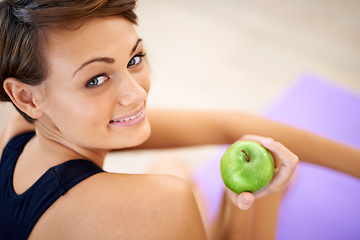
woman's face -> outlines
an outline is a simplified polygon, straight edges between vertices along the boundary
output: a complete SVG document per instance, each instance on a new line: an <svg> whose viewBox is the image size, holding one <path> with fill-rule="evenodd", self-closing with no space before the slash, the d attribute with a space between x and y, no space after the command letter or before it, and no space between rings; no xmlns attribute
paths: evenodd
<svg viewBox="0 0 360 240"><path fill-rule="evenodd" d="M135 146L145 141L151 132L145 109L150 83L146 65L143 59L144 47L133 26L129 21L118 17L92 19L74 30L56 30L48 32L45 49L49 70L49 77L42 84L42 98L39 104L44 114L38 121L48 129L54 131L67 141L85 148L94 149L109 149Z"/></svg>

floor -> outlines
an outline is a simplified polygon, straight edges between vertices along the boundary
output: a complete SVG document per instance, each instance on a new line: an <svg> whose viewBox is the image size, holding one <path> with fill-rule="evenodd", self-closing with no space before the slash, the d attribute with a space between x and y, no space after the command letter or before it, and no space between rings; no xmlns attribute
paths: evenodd
<svg viewBox="0 0 360 240"><path fill-rule="evenodd" d="M144 40L151 65L153 83L148 103L149 107L207 109L232 109L261 114L263 110L304 73L314 73L360 95L360 2L356 0L301 0L296 1L276 0L270 1L248 0L194 0L147 0L138 2L139 27L138 32ZM105 168L114 171L141 172L148 161L154 154L150 151L116 153L109 156ZM213 149L212 145L198 148L181 149L181 154L191 162L206 158ZM12 112L11 105L0 105L1 115L0 130ZM118 158L126 159L119 164Z"/></svg>

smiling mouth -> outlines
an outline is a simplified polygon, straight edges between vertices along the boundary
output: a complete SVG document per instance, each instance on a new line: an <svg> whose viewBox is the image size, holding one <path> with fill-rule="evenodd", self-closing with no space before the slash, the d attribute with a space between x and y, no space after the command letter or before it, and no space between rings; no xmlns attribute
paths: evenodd
<svg viewBox="0 0 360 240"><path fill-rule="evenodd" d="M137 118L142 115L143 111L143 110L138 113L132 116L120 119L115 120L111 120L110 123L125 122L129 122L127 121L133 120Z"/></svg>

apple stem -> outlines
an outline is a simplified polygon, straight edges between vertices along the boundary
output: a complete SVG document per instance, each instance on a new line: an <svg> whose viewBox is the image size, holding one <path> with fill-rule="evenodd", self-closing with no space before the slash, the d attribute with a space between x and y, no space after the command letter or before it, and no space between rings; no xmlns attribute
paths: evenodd
<svg viewBox="0 0 360 240"><path fill-rule="evenodd" d="M241 152L243 152L246 156L246 161L249 162L250 162L250 157L246 152L245 150L241 150Z"/></svg>

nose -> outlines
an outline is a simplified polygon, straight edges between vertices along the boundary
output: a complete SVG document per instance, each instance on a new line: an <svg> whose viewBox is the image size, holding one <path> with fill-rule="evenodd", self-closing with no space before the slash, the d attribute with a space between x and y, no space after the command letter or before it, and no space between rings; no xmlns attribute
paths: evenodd
<svg viewBox="0 0 360 240"><path fill-rule="evenodd" d="M129 105L140 103L145 101L147 97L147 91L129 74L128 73L125 77L120 80L119 89L120 95L119 93L118 102L123 106L131 106Z"/></svg>

